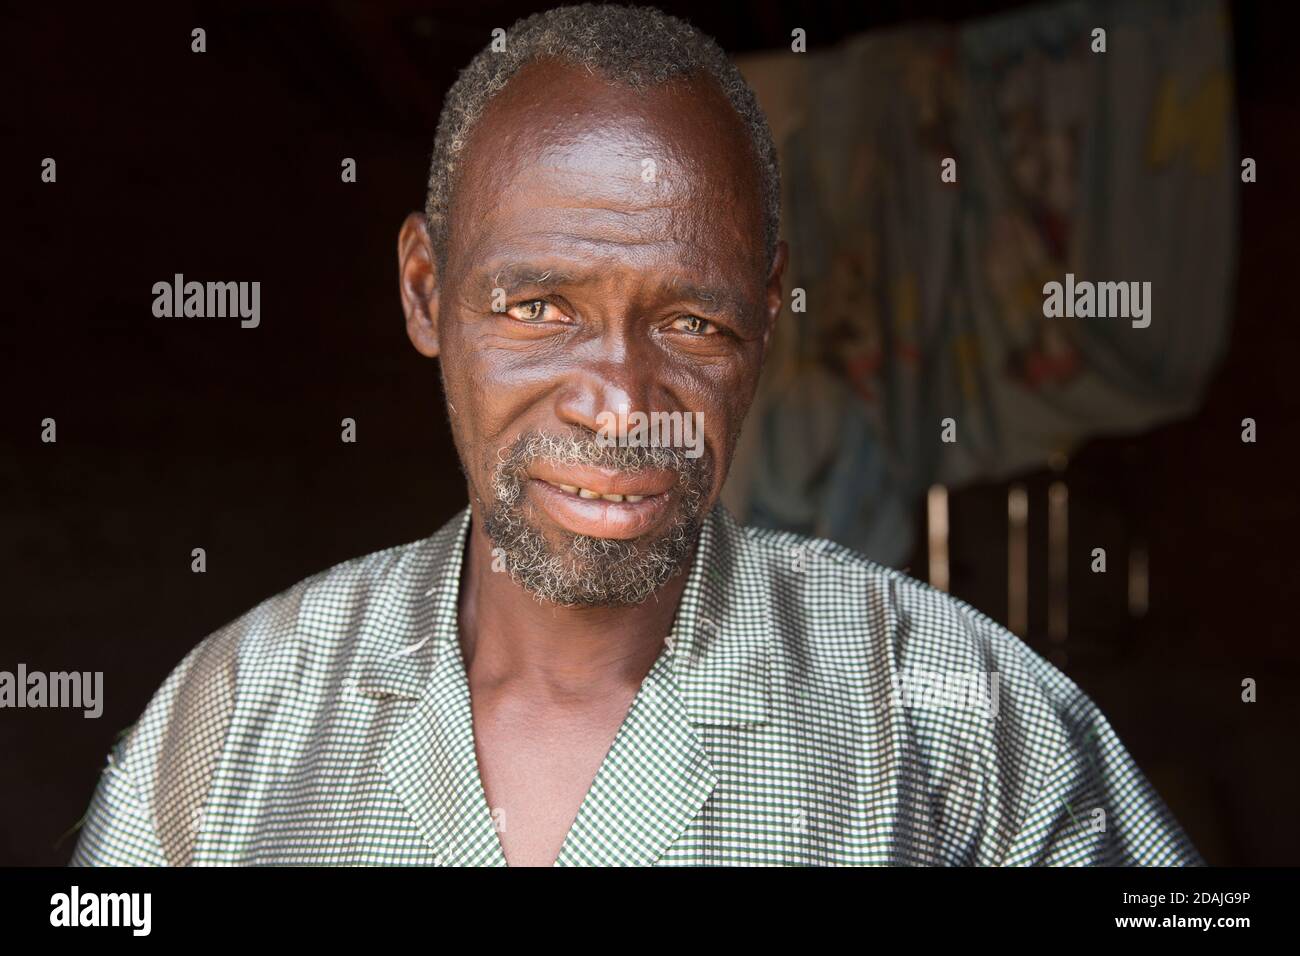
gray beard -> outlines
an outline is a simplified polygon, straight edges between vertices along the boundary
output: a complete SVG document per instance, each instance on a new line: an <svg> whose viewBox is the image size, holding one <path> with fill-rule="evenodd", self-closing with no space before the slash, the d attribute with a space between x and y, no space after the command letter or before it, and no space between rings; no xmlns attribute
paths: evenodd
<svg viewBox="0 0 1300 956"><path fill-rule="evenodd" d="M501 452L491 480L491 502L483 502L485 530L494 547L494 557L501 556L512 579L536 598L563 606L606 606L641 604L685 566L704 521L704 508L712 477L708 457L688 458L675 448L601 445L587 432L567 435L527 433ZM618 540L566 534L564 543L556 547L530 522L521 501L527 466L538 459L632 471L648 468L670 469L678 474L676 513L667 528L651 540Z"/></svg>

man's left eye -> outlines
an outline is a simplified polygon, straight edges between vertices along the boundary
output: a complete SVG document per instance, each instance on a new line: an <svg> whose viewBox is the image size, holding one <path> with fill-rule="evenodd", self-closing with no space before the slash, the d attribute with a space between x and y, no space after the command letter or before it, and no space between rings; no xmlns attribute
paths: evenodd
<svg viewBox="0 0 1300 956"><path fill-rule="evenodd" d="M695 335L712 335L719 333L719 327L713 322L694 315L686 315L674 320L673 328Z"/></svg>

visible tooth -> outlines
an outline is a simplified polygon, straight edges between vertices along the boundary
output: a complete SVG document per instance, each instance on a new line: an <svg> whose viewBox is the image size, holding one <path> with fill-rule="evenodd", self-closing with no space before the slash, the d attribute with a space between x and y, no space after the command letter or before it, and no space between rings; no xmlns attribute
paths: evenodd
<svg viewBox="0 0 1300 956"><path fill-rule="evenodd" d="M605 500L613 502L620 502L624 501L624 496L620 494L604 494L600 496Z"/></svg>
<svg viewBox="0 0 1300 956"><path fill-rule="evenodd" d="M578 486L557 483L556 486L567 493L573 494L578 492Z"/></svg>
<svg viewBox="0 0 1300 956"><path fill-rule="evenodd" d="M578 493L581 498L588 499L596 499L601 497L601 495L585 488L579 488Z"/></svg>
<svg viewBox="0 0 1300 956"><path fill-rule="evenodd" d="M644 499L645 495L629 495L624 495L624 500L630 503L640 502Z"/></svg>

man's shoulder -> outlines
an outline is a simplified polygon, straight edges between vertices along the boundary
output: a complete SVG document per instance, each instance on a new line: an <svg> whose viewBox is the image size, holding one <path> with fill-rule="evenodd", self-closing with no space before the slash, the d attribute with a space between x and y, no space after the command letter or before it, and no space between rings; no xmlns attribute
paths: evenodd
<svg viewBox="0 0 1300 956"><path fill-rule="evenodd" d="M456 518L431 535L340 561L265 599L206 638L199 646L220 644L238 658L241 670L275 667L276 663L323 666L355 653L358 638L395 628L402 617L416 613L458 539L460 519Z"/></svg>
<svg viewBox="0 0 1300 956"><path fill-rule="evenodd" d="M751 526L740 526L752 553L777 602L795 603L821 626L849 630L889 626L891 631L910 624L915 638L1003 639L1014 636L995 620L959 598L910 576L907 569L890 568L849 547L830 540L787 531Z"/></svg>
<svg viewBox="0 0 1300 956"><path fill-rule="evenodd" d="M879 720L882 706L899 715L912 743L928 755L966 753L987 764L1013 768L1030 793L1041 786L1056 761L1081 752L1095 727L1110 735L1104 718L1081 688L1016 634L959 598L839 544L784 531L743 528L759 577L768 582L774 660L787 694L800 698L799 714L830 704L841 722L859 714L866 726Z"/></svg>
<svg viewBox="0 0 1300 956"><path fill-rule="evenodd" d="M964 601L836 543L787 532L728 525L732 536L744 535L745 589L769 594L764 610L770 618L772 683L791 732L809 747L841 739L847 753L858 754L861 739L878 739L881 753L905 752L900 776L938 812L951 846L969 849L960 859L986 859L1010 863L1183 864L1200 862L1197 854L1096 705L1078 685L1014 633ZM1092 827L1100 812L1104 823L1100 833ZM976 832L966 826L972 820L983 821Z"/></svg>
<svg viewBox="0 0 1300 956"><path fill-rule="evenodd" d="M751 557L768 591L778 640L801 659L837 659L846 666L885 664L893 673L995 674L1065 709L1081 694L1078 687L1017 635L974 606L901 570L887 567L851 548L829 540L781 530L735 525L747 540Z"/></svg>

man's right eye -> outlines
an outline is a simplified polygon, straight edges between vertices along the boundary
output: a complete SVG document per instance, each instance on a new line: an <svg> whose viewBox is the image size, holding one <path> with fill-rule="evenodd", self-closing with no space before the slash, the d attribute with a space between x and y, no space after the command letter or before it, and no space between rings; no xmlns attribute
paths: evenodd
<svg viewBox="0 0 1300 956"><path fill-rule="evenodd" d="M567 317L552 304L544 300L539 299L526 301L508 309L506 314L513 318L526 323L535 324L551 321L568 321Z"/></svg>

